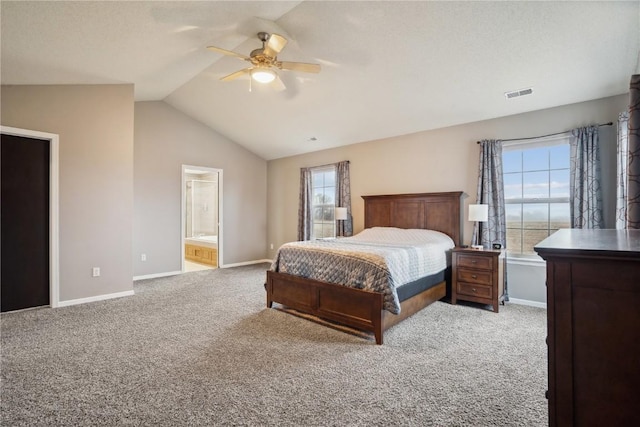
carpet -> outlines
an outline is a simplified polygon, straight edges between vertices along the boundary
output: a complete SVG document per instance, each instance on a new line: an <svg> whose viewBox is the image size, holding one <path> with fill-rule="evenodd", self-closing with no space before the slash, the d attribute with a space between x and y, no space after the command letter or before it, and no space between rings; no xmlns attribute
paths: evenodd
<svg viewBox="0 0 640 427"><path fill-rule="evenodd" d="M475 306L437 302L385 332L385 345L376 346L372 336L334 329L276 309L267 309L263 284L268 263L234 268L192 272L177 276L134 282L135 296L56 309L44 308L1 315L0 422L3 426L219 426L539 426L547 424L546 379L546 310L510 304L500 307L499 315Z"/></svg>

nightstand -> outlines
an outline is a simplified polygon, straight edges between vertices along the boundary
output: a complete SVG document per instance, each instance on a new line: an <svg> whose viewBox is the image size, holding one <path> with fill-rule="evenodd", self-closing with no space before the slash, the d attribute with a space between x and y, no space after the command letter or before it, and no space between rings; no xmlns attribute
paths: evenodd
<svg viewBox="0 0 640 427"><path fill-rule="evenodd" d="M499 303L504 301L504 280L505 258L504 250L476 250L465 248L453 248L452 253L452 276L451 303L455 305L458 300L465 300L494 306L493 311L497 313L499 309Z"/></svg>

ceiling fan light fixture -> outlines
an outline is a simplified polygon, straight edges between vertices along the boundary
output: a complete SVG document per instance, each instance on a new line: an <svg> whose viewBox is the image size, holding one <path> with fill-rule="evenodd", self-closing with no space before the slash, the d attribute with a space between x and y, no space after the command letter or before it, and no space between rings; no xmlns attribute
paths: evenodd
<svg viewBox="0 0 640 427"><path fill-rule="evenodd" d="M270 83L277 77L274 71L270 69L254 69L251 73L251 77L256 81L260 83Z"/></svg>

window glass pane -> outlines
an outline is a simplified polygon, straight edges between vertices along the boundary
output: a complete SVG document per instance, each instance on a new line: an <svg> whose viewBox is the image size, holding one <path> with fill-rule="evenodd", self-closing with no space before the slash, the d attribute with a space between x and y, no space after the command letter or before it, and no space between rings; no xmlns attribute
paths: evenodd
<svg viewBox="0 0 640 427"><path fill-rule="evenodd" d="M324 190L322 189L315 189L314 192L313 203L314 205L321 204L323 203L324 195Z"/></svg>
<svg viewBox="0 0 640 427"><path fill-rule="evenodd" d="M506 233L506 248L509 252L514 253L521 253L521 248L522 238L521 240L522 229L518 228L507 228Z"/></svg>
<svg viewBox="0 0 640 427"><path fill-rule="evenodd" d="M524 184L523 193L524 198L549 198L549 172L525 172L523 175L523 180Z"/></svg>
<svg viewBox="0 0 640 427"><path fill-rule="evenodd" d="M522 199L522 173L504 173L503 180L504 178L504 189L505 199Z"/></svg>
<svg viewBox="0 0 640 427"><path fill-rule="evenodd" d="M533 204L523 204L523 229L541 229L548 230L549 206L547 203L537 203ZM524 240L525 240L524 244L527 245L527 236L525 232Z"/></svg>
<svg viewBox="0 0 640 427"><path fill-rule="evenodd" d="M570 149L568 144L561 145L549 147L550 161L550 168L553 169L569 168L570 158Z"/></svg>
<svg viewBox="0 0 640 427"><path fill-rule="evenodd" d="M522 204L506 204L505 206L506 220L506 224L507 228L522 228Z"/></svg>
<svg viewBox="0 0 640 427"><path fill-rule="evenodd" d="M318 223L314 222L313 229L313 238L317 239L322 237L323 235L323 228L321 223Z"/></svg>
<svg viewBox="0 0 640 427"><path fill-rule="evenodd" d="M334 223L330 224L325 223L323 230L323 236L324 238L331 237L335 237L335 226L332 224Z"/></svg>
<svg viewBox="0 0 640 427"><path fill-rule="evenodd" d="M532 255L536 254L533 248L540 242L546 238L547 238L549 234L547 230L525 230L525 233L523 241L523 249L522 247L523 254L527 254Z"/></svg>
<svg viewBox="0 0 640 427"><path fill-rule="evenodd" d="M523 151L523 171L533 171L544 170L549 168L549 147L541 147Z"/></svg>
<svg viewBox="0 0 640 427"><path fill-rule="evenodd" d="M564 197L568 198L570 190L569 179L569 169L563 170L556 170L550 171L550 197L554 198L557 197Z"/></svg>
<svg viewBox="0 0 640 427"><path fill-rule="evenodd" d="M335 191L335 187L325 187L324 192L323 203L326 204L333 204L334 202Z"/></svg>
<svg viewBox="0 0 640 427"><path fill-rule="evenodd" d="M325 206L323 209L323 220L326 221L333 221L334 213L334 209L331 205L331 207Z"/></svg>
<svg viewBox="0 0 640 427"><path fill-rule="evenodd" d="M314 205L313 212L313 219L315 221L313 222L322 220L322 207L315 207Z"/></svg>
<svg viewBox="0 0 640 427"><path fill-rule="evenodd" d="M569 203L550 203L550 228L554 231L561 228L570 228L570 208Z"/></svg>
<svg viewBox="0 0 640 427"><path fill-rule="evenodd" d="M520 172L522 169L522 151L518 150L519 151L503 151L503 173Z"/></svg>
<svg viewBox="0 0 640 427"><path fill-rule="evenodd" d="M325 187L332 186L330 187L335 187L335 175L336 175L335 171L331 170L324 173L324 185Z"/></svg>
<svg viewBox="0 0 640 427"><path fill-rule="evenodd" d="M312 172L312 186L315 188L319 188L324 186L324 174L320 172Z"/></svg>

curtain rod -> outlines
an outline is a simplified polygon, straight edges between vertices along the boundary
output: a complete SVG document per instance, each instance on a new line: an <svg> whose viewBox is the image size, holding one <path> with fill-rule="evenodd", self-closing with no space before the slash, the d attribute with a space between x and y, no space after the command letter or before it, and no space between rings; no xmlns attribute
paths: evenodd
<svg viewBox="0 0 640 427"><path fill-rule="evenodd" d="M552 136L561 135L572 131L562 131L564 132L560 132L539 136L518 138L506 139L500 140L503 141L515 141L533 139L543 138ZM607 123L600 124L596 125L599 127L604 126L612 126L614 122L609 122ZM481 141L477 141L477 144L480 144Z"/></svg>
<svg viewBox="0 0 640 427"><path fill-rule="evenodd" d="M344 161L338 161L338 162L321 165L307 167L305 168L300 168L303 169L310 169L321 168L330 166L334 166L339 163L344 162L349 163L350 165L350 161L348 160Z"/></svg>

